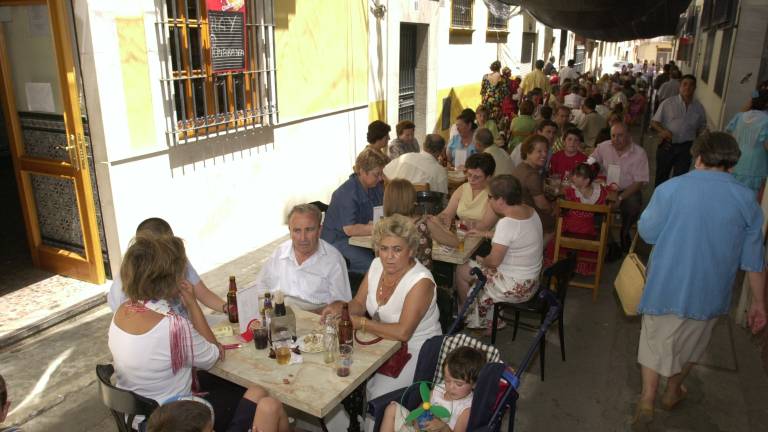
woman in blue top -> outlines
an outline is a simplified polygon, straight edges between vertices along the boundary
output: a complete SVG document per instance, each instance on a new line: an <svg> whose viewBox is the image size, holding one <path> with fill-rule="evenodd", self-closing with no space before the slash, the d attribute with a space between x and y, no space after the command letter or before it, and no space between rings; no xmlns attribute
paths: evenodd
<svg viewBox="0 0 768 432"><path fill-rule="evenodd" d="M354 168L355 172L333 194L323 224L321 238L334 246L343 256L349 260L349 271L356 273L366 273L373 259L373 252L369 249L349 245L349 236L367 236L372 234L373 210L374 206L382 206L383 200L382 171L388 161L385 155L375 150L367 149L358 155Z"/></svg>
<svg viewBox="0 0 768 432"><path fill-rule="evenodd" d="M649 204L640 217L638 230L643 239L654 247L648 266L648 277L638 309L643 316L637 361L641 364L642 391L633 423L647 423L653 420L654 403L660 375L668 377L666 389L661 398L661 406L669 410L685 397L686 391L682 383L687 374L704 353L717 318L729 311L732 288L738 269L745 271L754 298L748 313L748 322L753 332L759 332L766 324L765 298L764 251L762 231L763 216L751 190L736 181L729 173L739 159L740 151L736 142L728 133L715 132L698 137L691 151L695 164L695 170L667 181L656 188Z"/></svg>
<svg viewBox="0 0 768 432"><path fill-rule="evenodd" d="M741 157L733 170L733 174L737 180L757 193L762 187L768 174L768 114L765 110L768 105L768 89L754 92L749 111L741 112L736 114L724 129L735 137L741 151Z"/></svg>
<svg viewBox="0 0 768 432"><path fill-rule="evenodd" d="M473 154L477 153L473 139L474 132L477 128L475 112L472 109L468 108L462 111L456 119L456 128L458 133L451 138L448 145L447 154L448 159L451 164L455 165L456 150L466 150L466 156L467 158Z"/></svg>

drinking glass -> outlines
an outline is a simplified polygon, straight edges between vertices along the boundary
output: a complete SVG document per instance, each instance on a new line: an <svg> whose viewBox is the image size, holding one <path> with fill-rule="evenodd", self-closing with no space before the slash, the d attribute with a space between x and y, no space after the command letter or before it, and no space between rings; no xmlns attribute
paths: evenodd
<svg viewBox="0 0 768 432"><path fill-rule="evenodd" d="M276 355L277 363L281 365L286 365L290 363L291 357L291 340L280 340L273 343Z"/></svg>
<svg viewBox="0 0 768 432"><path fill-rule="evenodd" d="M336 370L337 376L342 377L349 376L352 362L352 346L348 344L344 344L339 347L339 351L336 360Z"/></svg>

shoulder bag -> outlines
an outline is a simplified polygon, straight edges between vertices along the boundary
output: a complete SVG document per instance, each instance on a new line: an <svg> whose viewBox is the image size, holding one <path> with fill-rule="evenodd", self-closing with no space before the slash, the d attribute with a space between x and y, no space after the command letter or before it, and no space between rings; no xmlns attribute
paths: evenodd
<svg viewBox="0 0 768 432"><path fill-rule="evenodd" d="M408 353L407 344L401 342L401 346L376 372L392 378L397 378L408 362L412 358L412 354ZM377 337L371 340L365 341L358 338L358 332L356 329L354 336L356 342L361 345L372 345L384 339L382 337Z"/></svg>
<svg viewBox="0 0 768 432"><path fill-rule="evenodd" d="M646 268L635 251L635 248L639 234L635 234L630 249L621 266L614 283L616 291L621 302L624 312L628 316L636 316L638 305L642 296L646 279Z"/></svg>

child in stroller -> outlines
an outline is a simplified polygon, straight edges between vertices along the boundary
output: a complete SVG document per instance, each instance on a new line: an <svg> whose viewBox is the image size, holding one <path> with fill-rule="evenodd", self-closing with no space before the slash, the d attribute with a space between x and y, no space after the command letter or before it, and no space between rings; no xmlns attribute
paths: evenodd
<svg viewBox="0 0 768 432"><path fill-rule="evenodd" d="M476 349L468 346L460 346L449 353L443 364L444 382L436 384L431 392L429 401L432 405L442 406L449 411L451 417L441 418L435 416L426 422L425 430L447 430L458 432L462 432L466 430L473 398L473 391L480 371L486 362L486 354ZM380 431L388 432L401 431L415 431L420 429L406 422L406 418L409 414L409 410L396 402L391 402L385 412Z"/></svg>

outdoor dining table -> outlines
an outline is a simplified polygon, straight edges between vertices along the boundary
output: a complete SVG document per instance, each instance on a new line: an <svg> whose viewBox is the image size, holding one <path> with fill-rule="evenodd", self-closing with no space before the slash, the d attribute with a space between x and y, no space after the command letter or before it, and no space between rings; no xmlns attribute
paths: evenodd
<svg viewBox="0 0 768 432"><path fill-rule="evenodd" d="M255 350L255 343L243 343L239 349L227 350L225 360L217 363L209 372L214 375L247 388L256 385L261 386L284 404L319 419L322 430L327 430L323 419L341 403L350 415L350 430L359 430L357 415L364 415L363 392L366 380L374 374L380 366L400 348L400 341L382 340L376 344L363 346L355 343L350 374L345 377L336 376L335 363L324 363L324 353L302 353L302 362L283 365L279 365L276 360L268 357L269 349ZM294 308L298 341L302 340L303 336L313 332L319 328L320 315ZM219 339L222 344L238 343L238 336L224 336ZM238 324L231 324L236 335L238 331ZM348 397L356 392L356 397Z"/></svg>
<svg viewBox="0 0 768 432"><path fill-rule="evenodd" d="M432 253L432 260L437 261L460 265L468 261L478 248L482 242L482 238L474 236L467 236L464 241L464 246L463 250L452 248L433 242ZM372 249L373 245L372 236L354 236L349 238L349 245Z"/></svg>

